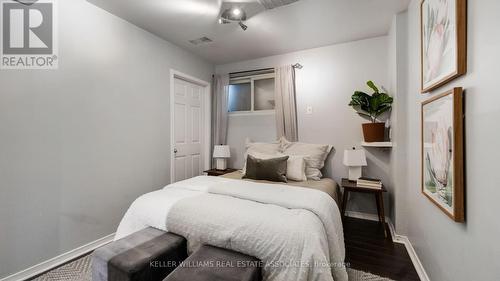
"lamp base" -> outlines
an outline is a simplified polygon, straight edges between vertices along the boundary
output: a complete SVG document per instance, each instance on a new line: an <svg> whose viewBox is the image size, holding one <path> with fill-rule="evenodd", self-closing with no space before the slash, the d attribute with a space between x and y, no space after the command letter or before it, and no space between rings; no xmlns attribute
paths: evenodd
<svg viewBox="0 0 500 281"><path fill-rule="evenodd" d="M219 170L226 170L227 168L227 159L223 158L217 158L216 161L216 169Z"/></svg>
<svg viewBox="0 0 500 281"><path fill-rule="evenodd" d="M352 166L350 167L349 168L349 175L348 179L351 181L357 181L362 175L362 167L360 166Z"/></svg>

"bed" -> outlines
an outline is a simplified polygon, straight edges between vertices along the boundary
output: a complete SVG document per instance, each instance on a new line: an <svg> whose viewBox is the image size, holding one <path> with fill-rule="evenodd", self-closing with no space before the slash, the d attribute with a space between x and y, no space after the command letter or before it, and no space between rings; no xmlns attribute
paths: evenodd
<svg viewBox="0 0 500 281"><path fill-rule="evenodd" d="M134 201L123 218L116 233L115 240L122 238L150 226L184 236L188 241L188 247L191 252L206 244L228 249L259 258L263 263L263 280L272 281L311 281L315 280L334 281L347 281L347 275L344 265L345 253L342 224L339 209L332 197L325 192L316 189L280 184L273 184L218 177L201 176L171 184L160 190L145 194Z"/></svg>
<svg viewBox="0 0 500 281"><path fill-rule="evenodd" d="M171 184L160 190L143 195L134 201L124 216L116 232L115 241L150 226L186 237L188 244L188 249L191 253L205 244L228 249L258 258L263 264L263 281L347 281L348 277L344 264L345 252L342 223L338 206L337 185L333 180L321 177L320 169L330 150L328 146L315 146L297 143L295 147L288 145L289 154L304 155L305 151L315 150L317 157L308 156L306 169L304 158L300 172L309 174L304 181L271 182L267 181L242 179L243 175L241 171L227 174L223 177L200 176ZM266 153L273 153L277 148L281 152L287 153L279 143L253 145ZM288 169L294 165L286 165L287 177L292 175ZM294 161L300 160L300 156L295 156ZM291 159L282 159L282 164Z"/></svg>

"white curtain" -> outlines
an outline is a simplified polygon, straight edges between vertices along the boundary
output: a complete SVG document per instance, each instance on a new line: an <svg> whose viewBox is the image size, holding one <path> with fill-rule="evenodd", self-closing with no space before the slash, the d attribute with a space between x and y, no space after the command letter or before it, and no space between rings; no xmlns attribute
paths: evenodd
<svg viewBox="0 0 500 281"><path fill-rule="evenodd" d="M227 131L228 109L228 102L229 80L229 75L214 75L213 80L212 110L212 149L214 145L225 145L227 141Z"/></svg>
<svg viewBox="0 0 500 281"><path fill-rule="evenodd" d="M297 119L295 83L295 70L292 65L284 65L286 66L279 67L275 69L275 102L276 122L277 134L278 138L285 136L287 140L294 142L298 140Z"/></svg>

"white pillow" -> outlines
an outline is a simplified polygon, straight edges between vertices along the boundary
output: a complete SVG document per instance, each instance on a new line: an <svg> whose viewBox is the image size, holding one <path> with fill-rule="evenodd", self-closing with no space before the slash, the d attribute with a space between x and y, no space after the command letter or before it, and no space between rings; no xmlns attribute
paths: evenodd
<svg viewBox="0 0 500 281"><path fill-rule="evenodd" d="M303 156L289 156L288 160L287 161L287 170L286 175L287 179L289 179L295 181L305 181L307 180L306 171L306 164L305 160Z"/></svg>
<svg viewBox="0 0 500 281"><path fill-rule="evenodd" d="M304 143L296 142L289 142L283 136L280 140L283 150L283 154L290 156L303 156L306 163L306 175L307 179L318 180L322 179L322 174L320 170L324 167L324 163L329 154L333 147L331 145L313 144Z"/></svg>
<svg viewBox="0 0 500 281"><path fill-rule="evenodd" d="M278 141L276 142L269 143L259 142L251 142L247 137L245 145L246 151L247 152L256 152L266 154L273 154L282 152L282 143Z"/></svg>
<svg viewBox="0 0 500 281"><path fill-rule="evenodd" d="M282 150L282 146L281 142L268 143L258 142L252 142L247 138L245 142L245 151L243 159L244 161L243 170L242 168L243 174L245 174L246 168L247 154L252 154L254 157L259 158L255 153L257 153L269 155L274 155L279 154Z"/></svg>
<svg viewBox="0 0 500 281"><path fill-rule="evenodd" d="M306 169L306 163L304 157L300 156L289 156L287 163L287 168L286 175L287 179L295 181L306 181L307 179L305 171ZM286 156L286 155L280 153L270 154L266 154L255 152L249 153L245 156L245 163L246 163L246 159L248 155L252 156L259 159L269 159L281 157ZM242 171L243 175L245 175L246 171L246 164Z"/></svg>

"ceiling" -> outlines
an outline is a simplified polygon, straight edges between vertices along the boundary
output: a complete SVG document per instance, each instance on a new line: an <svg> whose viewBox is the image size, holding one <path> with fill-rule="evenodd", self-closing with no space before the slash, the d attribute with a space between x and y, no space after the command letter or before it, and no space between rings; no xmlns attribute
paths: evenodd
<svg viewBox="0 0 500 281"><path fill-rule="evenodd" d="M221 25L217 23L220 8L222 4L222 0L87 0L90 2L130 22L196 54L215 64L221 64L279 54L305 49L385 35L389 30L393 15L406 9L411 0L301 0L289 5L269 10L265 10L249 18L245 23L249 28L245 32L236 24ZM204 36L208 37L214 41L206 44L194 45L188 41ZM257 0L240 0L247 2L257 2Z"/></svg>

